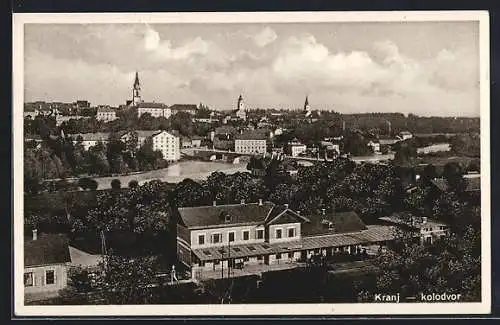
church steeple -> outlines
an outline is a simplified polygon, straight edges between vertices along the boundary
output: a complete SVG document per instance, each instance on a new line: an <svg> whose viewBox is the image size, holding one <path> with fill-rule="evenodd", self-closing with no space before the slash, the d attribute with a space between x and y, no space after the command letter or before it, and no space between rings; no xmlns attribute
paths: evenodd
<svg viewBox="0 0 500 325"><path fill-rule="evenodd" d="M134 89L139 89L140 91L140 83L138 73L136 70L135 80L133 85Z"/></svg>
<svg viewBox="0 0 500 325"><path fill-rule="evenodd" d="M310 107L308 99L308 96L306 95L304 106L304 111L310 111Z"/></svg>
<svg viewBox="0 0 500 325"><path fill-rule="evenodd" d="M132 105L136 105L143 101L142 100L140 94L141 89L140 84L138 73L136 70L135 78L133 86L133 92L132 101Z"/></svg>

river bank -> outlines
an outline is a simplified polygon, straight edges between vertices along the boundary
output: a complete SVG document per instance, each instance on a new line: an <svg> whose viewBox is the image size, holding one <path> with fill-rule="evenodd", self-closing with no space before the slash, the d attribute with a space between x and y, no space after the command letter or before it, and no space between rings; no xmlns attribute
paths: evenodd
<svg viewBox="0 0 500 325"><path fill-rule="evenodd" d="M238 172L247 172L246 163L235 164L220 162L208 162L191 160L189 161L184 161L173 164L166 168L140 173L119 176L103 177L98 177L94 178L98 184L98 189L102 189L111 188L111 181L118 178L123 186L127 186L130 181L137 180L140 185L153 180L160 180L164 182L177 183L187 178L199 181L205 179L214 172L219 171L223 172L227 174L232 174Z"/></svg>

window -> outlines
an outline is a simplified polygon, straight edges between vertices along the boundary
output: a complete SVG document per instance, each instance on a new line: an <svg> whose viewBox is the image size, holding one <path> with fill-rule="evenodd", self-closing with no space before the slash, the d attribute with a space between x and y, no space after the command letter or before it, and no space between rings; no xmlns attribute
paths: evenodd
<svg viewBox="0 0 500 325"><path fill-rule="evenodd" d="M428 236L430 237L426 237L425 240L425 241L427 244L431 244L432 242L432 237Z"/></svg>
<svg viewBox="0 0 500 325"><path fill-rule="evenodd" d="M264 230L262 229L260 229L256 231L256 238L259 239L263 239L264 235Z"/></svg>
<svg viewBox="0 0 500 325"><path fill-rule="evenodd" d="M243 231L243 240L249 240L249 231Z"/></svg>
<svg viewBox="0 0 500 325"><path fill-rule="evenodd" d="M235 240L234 235L236 234L233 232L229 232L228 234L228 238L229 242L234 242Z"/></svg>
<svg viewBox="0 0 500 325"><path fill-rule="evenodd" d="M289 252L288 254L288 258L291 259L293 258L293 252Z"/></svg>
<svg viewBox="0 0 500 325"><path fill-rule="evenodd" d="M295 235L295 229L293 228L289 228L288 231L288 237L294 237Z"/></svg>
<svg viewBox="0 0 500 325"><path fill-rule="evenodd" d="M220 261L218 260L216 260L212 263L215 265L219 265L220 263Z"/></svg>
<svg viewBox="0 0 500 325"><path fill-rule="evenodd" d="M248 262L249 261L249 257L244 257L243 260L244 262Z"/></svg>
<svg viewBox="0 0 500 325"><path fill-rule="evenodd" d="M276 229L276 239L281 239L282 237L282 229Z"/></svg>
<svg viewBox="0 0 500 325"><path fill-rule="evenodd" d="M198 244L200 245L204 245L205 243L205 236L203 235L199 235L198 238Z"/></svg>
<svg viewBox="0 0 500 325"><path fill-rule="evenodd" d="M46 273L45 282L47 285L54 284L55 282L55 271L53 270L47 270Z"/></svg>
<svg viewBox="0 0 500 325"><path fill-rule="evenodd" d="M276 255L276 259L281 259L281 253L277 253Z"/></svg>
<svg viewBox="0 0 500 325"><path fill-rule="evenodd" d="M215 243L220 243L222 240L222 235L220 234L213 234L212 237L212 242Z"/></svg>
<svg viewBox="0 0 500 325"><path fill-rule="evenodd" d="M34 281L33 274L32 272L26 272L28 273L24 273L24 286L27 287L32 286L34 285Z"/></svg>

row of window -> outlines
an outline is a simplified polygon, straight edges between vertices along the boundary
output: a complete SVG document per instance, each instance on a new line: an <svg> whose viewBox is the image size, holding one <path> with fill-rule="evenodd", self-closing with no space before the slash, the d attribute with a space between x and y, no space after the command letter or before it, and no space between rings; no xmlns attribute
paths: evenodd
<svg viewBox="0 0 500 325"><path fill-rule="evenodd" d="M215 233L217 234L213 234L208 238L210 239L210 243L214 243L214 244L223 242L222 241L222 234L220 233ZM258 239L263 239L264 237L264 230L262 229L257 229L255 233L255 238ZM249 230L245 230L243 231L242 232L242 237L245 241L250 239L250 232ZM205 235L202 234L198 236L198 244L200 245L204 245L205 243ZM235 240L235 232L233 231L228 233L228 241L230 242L234 242Z"/></svg>
<svg viewBox="0 0 500 325"><path fill-rule="evenodd" d="M46 270L45 273L45 283L43 284L48 285L55 284L55 271L53 270ZM34 280L34 276L33 272L27 272L25 273L24 274L24 286L26 287L30 287L35 285Z"/></svg>
<svg viewBox="0 0 500 325"><path fill-rule="evenodd" d="M288 259L292 259L294 254L293 252L290 252L285 255ZM284 254L280 253L276 253L276 255L275 259L282 259ZM261 261L263 260L263 256L261 255L257 256L256 257L257 261ZM220 261L218 260L214 260L213 263L213 265L219 265L220 263ZM249 261L249 257L244 257L242 258L243 262L247 262ZM205 262L203 261L202 261L198 264L201 266L205 266Z"/></svg>
<svg viewBox="0 0 500 325"><path fill-rule="evenodd" d="M211 243L217 244L222 242L222 233L212 234L209 238ZM258 229L255 233L255 239L264 239L264 229ZM275 229L275 239L279 239L283 238L283 230L280 228ZM242 237L244 241L250 240L250 231L245 229L242 233ZM288 238L292 238L296 236L295 228L288 228L288 233L287 231ZM198 237L198 245L205 245L205 235L201 233ZM235 242L235 232L228 232L228 242Z"/></svg>

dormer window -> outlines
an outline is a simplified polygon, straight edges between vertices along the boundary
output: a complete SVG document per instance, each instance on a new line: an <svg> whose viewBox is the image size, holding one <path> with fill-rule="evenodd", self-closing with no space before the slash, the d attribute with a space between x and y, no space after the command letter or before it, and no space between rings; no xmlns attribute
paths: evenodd
<svg viewBox="0 0 500 325"><path fill-rule="evenodd" d="M334 230L335 228L334 229L334 224L331 222L329 222L328 225L328 229L330 230Z"/></svg>
<svg viewBox="0 0 500 325"><path fill-rule="evenodd" d="M231 218L229 214L226 214L225 217L225 222L227 222L227 223L231 221Z"/></svg>

